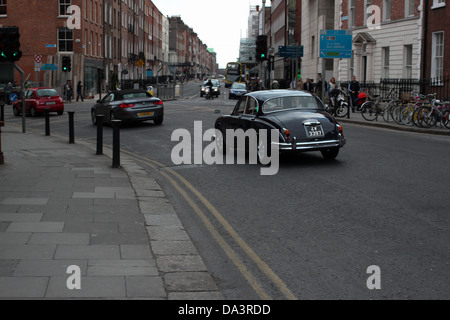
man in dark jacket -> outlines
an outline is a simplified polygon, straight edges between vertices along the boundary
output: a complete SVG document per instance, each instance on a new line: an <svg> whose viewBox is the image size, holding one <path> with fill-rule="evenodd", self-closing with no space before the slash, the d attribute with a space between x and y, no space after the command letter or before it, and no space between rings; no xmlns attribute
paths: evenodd
<svg viewBox="0 0 450 320"><path fill-rule="evenodd" d="M305 83L304 84L303 89L307 91L312 92L314 91L313 85L311 81L311 79L307 78Z"/></svg>
<svg viewBox="0 0 450 320"><path fill-rule="evenodd" d="M354 77L353 75L352 80L349 84L348 90L350 94L351 99L351 103L352 111L355 112L355 109L357 105L357 102L358 96L361 90L360 85L361 84L357 81L355 75Z"/></svg>

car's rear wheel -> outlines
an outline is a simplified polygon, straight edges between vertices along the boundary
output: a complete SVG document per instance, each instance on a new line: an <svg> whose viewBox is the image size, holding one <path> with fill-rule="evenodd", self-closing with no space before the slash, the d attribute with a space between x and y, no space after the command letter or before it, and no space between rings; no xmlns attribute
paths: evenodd
<svg viewBox="0 0 450 320"><path fill-rule="evenodd" d="M93 125L97 125L97 120L96 115L94 110L91 110L91 120Z"/></svg>
<svg viewBox="0 0 450 320"><path fill-rule="evenodd" d="M322 155L325 160L330 161L336 159L339 154L340 149L338 148L332 148L324 150L321 151Z"/></svg>
<svg viewBox="0 0 450 320"><path fill-rule="evenodd" d="M63 115L64 111L59 111L56 113L60 116Z"/></svg>
<svg viewBox="0 0 450 320"><path fill-rule="evenodd" d="M35 107L31 107L30 110L30 116L33 117L37 117L38 115L37 111Z"/></svg>
<svg viewBox="0 0 450 320"><path fill-rule="evenodd" d="M112 121L116 120L116 118L114 114L115 113L111 111L110 116L110 124L112 124Z"/></svg>
<svg viewBox="0 0 450 320"><path fill-rule="evenodd" d="M164 117L162 116L159 117L153 120L155 125L161 125L163 123Z"/></svg>
<svg viewBox="0 0 450 320"><path fill-rule="evenodd" d="M14 117L15 116L20 116L21 115L21 111L20 113L18 109L15 105L13 108Z"/></svg>

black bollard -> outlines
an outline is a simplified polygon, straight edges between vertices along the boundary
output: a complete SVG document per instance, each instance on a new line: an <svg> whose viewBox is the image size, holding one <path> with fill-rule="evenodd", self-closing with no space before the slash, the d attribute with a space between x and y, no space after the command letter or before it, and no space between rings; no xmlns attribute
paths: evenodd
<svg viewBox="0 0 450 320"><path fill-rule="evenodd" d="M69 142L70 144L74 144L75 143L74 126L74 111L70 111L68 112L69 116Z"/></svg>
<svg viewBox="0 0 450 320"><path fill-rule="evenodd" d="M3 121L3 123L5 119L4 118L4 105L0 100L0 121Z"/></svg>
<svg viewBox="0 0 450 320"><path fill-rule="evenodd" d="M103 124L104 116L102 115L98 115L96 116L97 134L97 151L96 155L103 155Z"/></svg>
<svg viewBox="0 0 450 320"><path fill-rule="evenodd" d="M1 138L2 140L1 136L2 132L1 127L4 126L4 122L2 121L0 121L0 165L3 165L4 163L4 156L2 151Z"/></svg>
<svg viewBox="0 0 450 320"><path fill-rule="evenodd" d="M112 120L111 122L113 129L113 162L112 167L115 168L120 168L120 132L121 120Z"/></svg>
<svg viewBox="0 0 450 320"><path fill-rule="evenodd" d="M50 136L50 108L46 108L44 109L45 115L45 136Z"/></svg>

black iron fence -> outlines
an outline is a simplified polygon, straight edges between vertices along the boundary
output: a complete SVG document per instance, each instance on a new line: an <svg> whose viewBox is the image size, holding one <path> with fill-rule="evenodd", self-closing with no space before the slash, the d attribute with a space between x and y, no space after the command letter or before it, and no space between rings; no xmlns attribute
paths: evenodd
<svg viewBox="0 0 450 320"><path fill-rule="evenodd" d="M380 82L369 82L371 81L360 82L361 89L368 93L372 96L377 95L385 99L394 99L409 100L411 93L432 94L436 93L439 100L446 100L450 99L450 75L439 79L381 79ZM349 82L342 82L341 87L345 89L348 88Z"/></svg>

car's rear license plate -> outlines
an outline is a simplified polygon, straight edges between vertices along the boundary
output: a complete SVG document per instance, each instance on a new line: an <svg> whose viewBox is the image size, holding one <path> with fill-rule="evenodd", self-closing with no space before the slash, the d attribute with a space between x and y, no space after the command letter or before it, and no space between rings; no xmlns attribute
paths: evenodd
<svg viewBox="0 0 450 320"><path fill-rule="evenodd" d="M138 113L139 118L140 117L153 116L154 112L141 112L143 113Z"/></svg>
<svg viewBox="0 0 450 320"><path fill-rule="evenodd" d="M320 138L325 136L325 134L322 125L307 125L305 126L307 137L308 138Z"/></svg>
<svg viewBox="0 0 450 320"><path fill-rule="evenodd" d="M47 102L46 105L54 105L57 103L55 102Z"/></svg>

